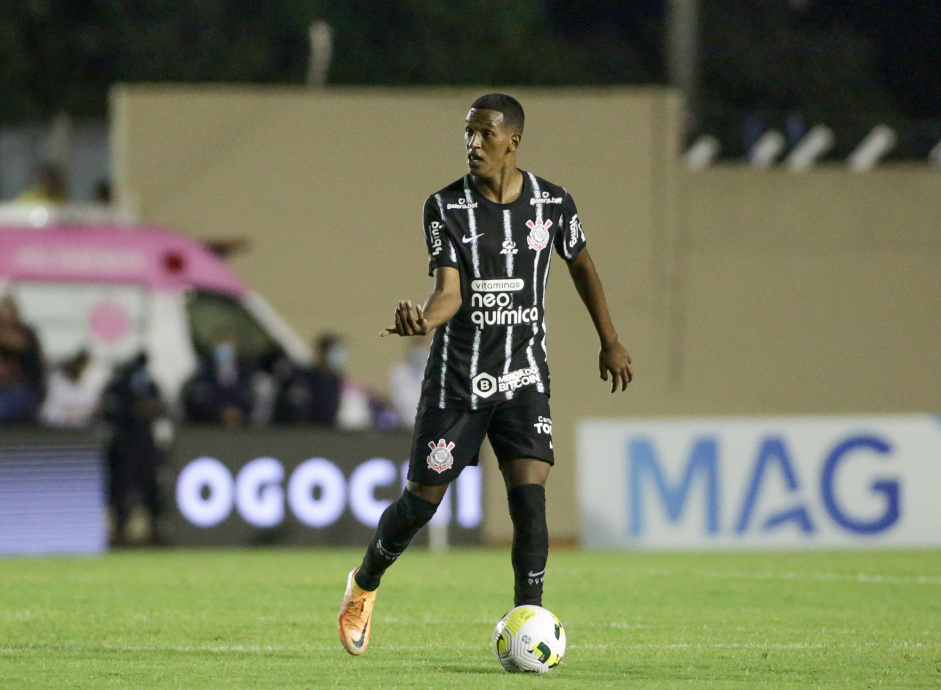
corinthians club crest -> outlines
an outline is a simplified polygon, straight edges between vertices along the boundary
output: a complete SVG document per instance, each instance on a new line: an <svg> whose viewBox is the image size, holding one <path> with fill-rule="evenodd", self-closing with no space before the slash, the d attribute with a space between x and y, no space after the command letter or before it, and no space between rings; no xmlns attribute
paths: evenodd
<svg viewBox="0 0 941 690"><path fill-rule="evenodd" d="M536 221L528 220L525 225L531 229L527 241L529 248L535 251L539 251L545 248L549 241L549 233L548 229L552 226L552 220L548 219L544 221Z"/></svg>
<svg viewBox="0 0 941 690"><path fill-rule="evenodd" d="M453 464L453 456L451 452L455 445L453 442L447 442L443 439L439 439L437 445L433 442L429 442L428 445L431 451L427 459L428 467L439 474L451 468Z"/></svg>

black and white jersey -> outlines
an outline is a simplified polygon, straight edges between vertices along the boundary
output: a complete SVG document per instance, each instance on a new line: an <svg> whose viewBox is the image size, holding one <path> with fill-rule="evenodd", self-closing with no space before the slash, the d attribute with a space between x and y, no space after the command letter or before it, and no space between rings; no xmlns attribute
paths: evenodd
<svg viewBox="0 0 941 690"><path fill-rule="evenodd" d="M573 199L564 189L524 171L524 183L520 196L510 204L499 204L486 199L473 188L468 175L429 197L424 206L424 228L429 254L429 274L439 267L452 267L460 271L462 306L454 317L436 330L424 378L422 402L442 408L457 407L475 409L505 401L530 390L549 393L545 319L545 298L552 248L571 263L585 246L585 238Z"/></svg>

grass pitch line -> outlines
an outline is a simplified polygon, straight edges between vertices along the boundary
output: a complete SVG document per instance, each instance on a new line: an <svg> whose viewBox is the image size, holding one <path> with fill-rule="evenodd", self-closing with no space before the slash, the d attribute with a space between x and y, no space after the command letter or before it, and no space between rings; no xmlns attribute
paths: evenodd
<svg viewBox="0 0 941 690"><path fill-rule="evenodd" d="M747 649L770 650L805 650L828 649L863 649L878 648L887 649L910 648L922 648L941 649L941 642L902 642L894 643L872 642L853 642L849 643L715 643L708 644L696 643L672 643L668 644L644 643L609 644L605 643L593 644L573 644L568 646L573 649L602 650L611 648L619 649L656 650L687 649Z"/></svg>
<svg viewBox="0 0 941 690"><path fill-rule="evenodd" d="M911 584L941 586L941 577L935 576L913 576L909 577L865 574L813 573L798 573L793 571L775 572L733 571L711 570L686 570L682 571L674 570L657 569L642 572L668 577L687 577L694 575L706 578L729 578L749 580L786 580L841 581L874 584L906 585Z"/></svg>
<svg viewBox="0 0 941 690"><path fill-rule="evenodd" d="M161 652L184 653L249 653L258 654L281 653L303 654L308 653L329 653L339 651L336 645L307 646L197 645L177 645L165 646L143 645L111 646L58 646L29 645L21 647L11 646L0 646L0 653L17 653L35 651L68 653L72 652L85 653L93 652L100 653ZM738 643L593 643L568 645L572 649L594 650L617 649L658 650L693 649L734 649L789 650L845 649L901 649L906 648L941 649L941 642L899 642L891 643L870 641L865 642L831 643L760 643L756 642ZM400 648L394 645L382 645L384 651L395 651ZM469 649L481 646L472 644L460 645ZM431 648L439 645L419 645ZM407 648L414 649L415 645Z"/></svg>

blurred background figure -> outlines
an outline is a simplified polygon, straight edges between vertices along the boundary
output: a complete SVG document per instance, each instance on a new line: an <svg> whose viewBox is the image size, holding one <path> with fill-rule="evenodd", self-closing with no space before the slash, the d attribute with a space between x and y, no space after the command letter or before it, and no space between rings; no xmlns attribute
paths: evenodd
<svg viewBox="0 0 941 690"><path fill-rule="evenodd" d="M4 297L0 302L0 425L34 421L43 398L45 382L43 358L39 341L33 329L21 321L18 308L12 297Z"/></svg>
<svg viewBox="0 0 941 690"><path fill-rule="evenodd" d="M106 179L100 179L94 186L92 199L95 203L103 205L111 205L113 199L112 194L112 190L110 181Z"/></svg>
<svg viewBox="0 0 941 690"><path fill-rule="evenodd" d="M18 195L16 201L24 203L47 204L58 204L68 202L68 196L64 176L59 167L50 162L39 165L35 173L35 183Z"/></svg>
<svg viewBox="0 0 941 690"><path fill-rule="evenodd" d="M258 359L257 366L252 379L252 387L254 402L251 417L252 423L257 426L265 426L273 422L282 423L294 423L302 420L294 418L294 409L288 406L282 410L279 405L288 403L284 392L294 379L297 373L297 368L282 346L276 346Z"/></svg>
<svg viewBox="0 0 941 690"><path fill-rule="evenodd" d="M40 421L47 426L62 428L84 428L89 424L98 406L100 389L96 386L91 377L87 375L91 358L88 350L83 348L77 354L51 371L48 377L46 395L40 411Z"/></svg>
<svg viewBox="0 0 941 690"><path fill-rule="evenodd" d="M237 342L229 332L219 332L213 339L211 351L202 359L194 376L184 385L182 396L187 421L235 427L245 425L251 420L254 403L252 367L240 357Z"/></svg>
<svg viewBox="0 0 941 690"><path fill-rule="evenodd" d="M275 421L279 423L304 423L322 426L337 426L344 384L344 369L347 359L347 354L340 335L325 331L314 342L314 362L311 368L295 368L281 390L276 404Z"/></svg>
<svg viewBox="0 0 941 690"><path fill-rule="evenodd" d="M427 338L406 338L404 360L393 365L390 372L390 389L393 408L401 420L401 425L409 428L413 428L421 394L421 387L429 352L429 343Z"/></svg>
<svg viewBox="0 0 941 690"><path fill-rule="evenodd" d="M103 393L101 405L105 419L111 425L111 434L107 449L109 473L109 496L114 515L114 532L112 542L115 546L127 544L127 529L131 508L137 497L146 509L149 522L149 535L152 543L159 544L163 540L159 523L163 507L158 475L163 455L154 432L155 424L167 414L159 391L150 374L146 354L141 353L134 360L117 370Z"/></svg>

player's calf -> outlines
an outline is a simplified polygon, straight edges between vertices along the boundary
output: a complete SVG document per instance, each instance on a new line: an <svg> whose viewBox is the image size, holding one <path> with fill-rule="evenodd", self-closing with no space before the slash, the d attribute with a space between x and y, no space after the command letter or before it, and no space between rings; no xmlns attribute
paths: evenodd
<svg viewBox="0 0 941 690"><path fill-rule="evenodd" d="M523 484L511 488L508 492L509 511L514 528L511 555L515 580L515 605L533 604L541 606L544 580L548 553L548 533L545 510L545 488L537 484Z"/></svg>

